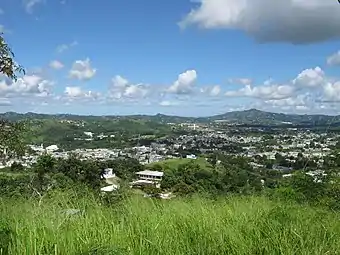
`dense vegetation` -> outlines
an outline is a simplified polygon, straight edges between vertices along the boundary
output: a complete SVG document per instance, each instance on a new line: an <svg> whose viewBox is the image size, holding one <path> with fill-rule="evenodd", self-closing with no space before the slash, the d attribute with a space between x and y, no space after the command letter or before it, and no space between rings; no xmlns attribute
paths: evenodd
<svg viewBox="0 0 340 255"><path fill-rule="evenodd" d="M29 122L30 130L26 137L26 142L33 144L43 144L47 146L54 144L58 144L62 150L70 150L78 148L122 148L136 145L139 140L144 141L142 137L148 137L155 139L169 134L173 132L170 126L150 121L121 119L113 120L86 120L72 121L49 119L38 120L36 119ZM93 132L93 137L88 136L83 132Z"/></svg>
<svg viewBox="0 0 340 255"><path fill-rule="evenodd" d="M302 161L302 168L298 170L289 178L282 178L283 171L267 169L254 169L250 164L249 160L241 157L218 155L213 155L206 159L202 158L196 160L182 159L170 160L146 166L152 170L164 171L164 177L161 183L161 190L173 192L179 196L191 196L195 194L202 194L215 197L233 194L244 195L264 195L270 198L281 199L321 206L333 209L340 209L340 187L339 168L340 158L327 158L327 172L316 172L313 176L306 173L312 169ZM80 159L75 155L71 155L66 159L56 159L47 154L39 158L36 164L31 168L27 169L18 164L13 164L11 168L3 169L0 178L0 186L5 187L1 196L14 197L24 197L28 198L32 196L41 197L44 193L48 194L50 190L63 190L83 185L95 191L105 184L102 180L102 176L104 168L112 168L121 182L125 183L135 179L135 172L145 169L137 160L129 158L120 158L102 162Z"/></svg>

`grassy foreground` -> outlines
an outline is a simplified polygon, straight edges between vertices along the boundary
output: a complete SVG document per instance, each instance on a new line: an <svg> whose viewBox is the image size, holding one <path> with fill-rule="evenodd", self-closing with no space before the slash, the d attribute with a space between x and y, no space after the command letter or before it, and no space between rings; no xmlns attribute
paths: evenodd
<svg viewBox="0 0 340 255"><path fill-rule="evenodd" d="M40 206L34 201L18 201L0 200L0 244L6 242L6 225L12 232L12 243L7 253L16 255L49 254L144 254L148 255L157 254L168 255L183 254L340 254L340 214L313 208L275 202L259 197L251 197L243 198L237 197L215 201L199 198L187 200L157 201L140 197L127 200L121 206L113 204L109 207L101 205L92 197L81 199L65 193L60 193L42 202ZM85 210L85 214L77 216L67 216L59 212L67 208L77 208Z"/></svg>

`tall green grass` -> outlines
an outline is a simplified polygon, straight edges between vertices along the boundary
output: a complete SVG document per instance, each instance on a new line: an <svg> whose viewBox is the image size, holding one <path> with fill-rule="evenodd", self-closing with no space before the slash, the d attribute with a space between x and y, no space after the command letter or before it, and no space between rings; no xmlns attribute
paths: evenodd
<svg viewBox="0 0 340 255"><path fill-rule="evenodd" d="M184 199L177 199L170 201L161 201L137 197L130 198L122 203L108 206L101 205L93 196L79 197L69 193L57 193L43 201L39 206L37 202L31 201L23 201L0 200L0 233L12 239L7 253L16 255L51 254L141 254L149 255L158 254L164 255L191 254L340 254L340 219L339 214L309 207L270 201L261 197L238 197L221 199L214 201L202 198ZM69 216L59 212L68 208L84 209L86 214Z"/></svg>

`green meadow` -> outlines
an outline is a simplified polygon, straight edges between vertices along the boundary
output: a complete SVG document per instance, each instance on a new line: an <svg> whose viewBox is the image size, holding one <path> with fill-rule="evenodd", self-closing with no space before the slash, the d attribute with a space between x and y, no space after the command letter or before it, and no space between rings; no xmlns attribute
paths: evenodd
<svg viewBox="0 0 340 255"><path fill-rule="evenodd" d="M213 200L201 197L185 198L178 198L166 201L133 196L120 201L104 204L90 193L80 197L74 192L56 192L40 200L14 200L4 199L0 200L0 245L2 254L24 255L45 254L144 254L148 255L159 254L165 255L204 254L340 254L340 214L326 210L286 202L272 201L266 198L253 196L245 197L226 197ZM64 209L80 209L83 213L75 214L65 214Z"/></svg>

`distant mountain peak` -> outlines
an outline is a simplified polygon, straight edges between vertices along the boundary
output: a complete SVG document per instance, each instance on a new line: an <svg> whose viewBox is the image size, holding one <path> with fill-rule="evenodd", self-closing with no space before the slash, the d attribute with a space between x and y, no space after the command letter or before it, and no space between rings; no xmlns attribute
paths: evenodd
<svg viewBox="0 0 340 255"><path fill-rule="evenodd" d="M255 113L265 113L267 112L254 108L250 108L252 109L245 110L242 112Z"/></svg>

